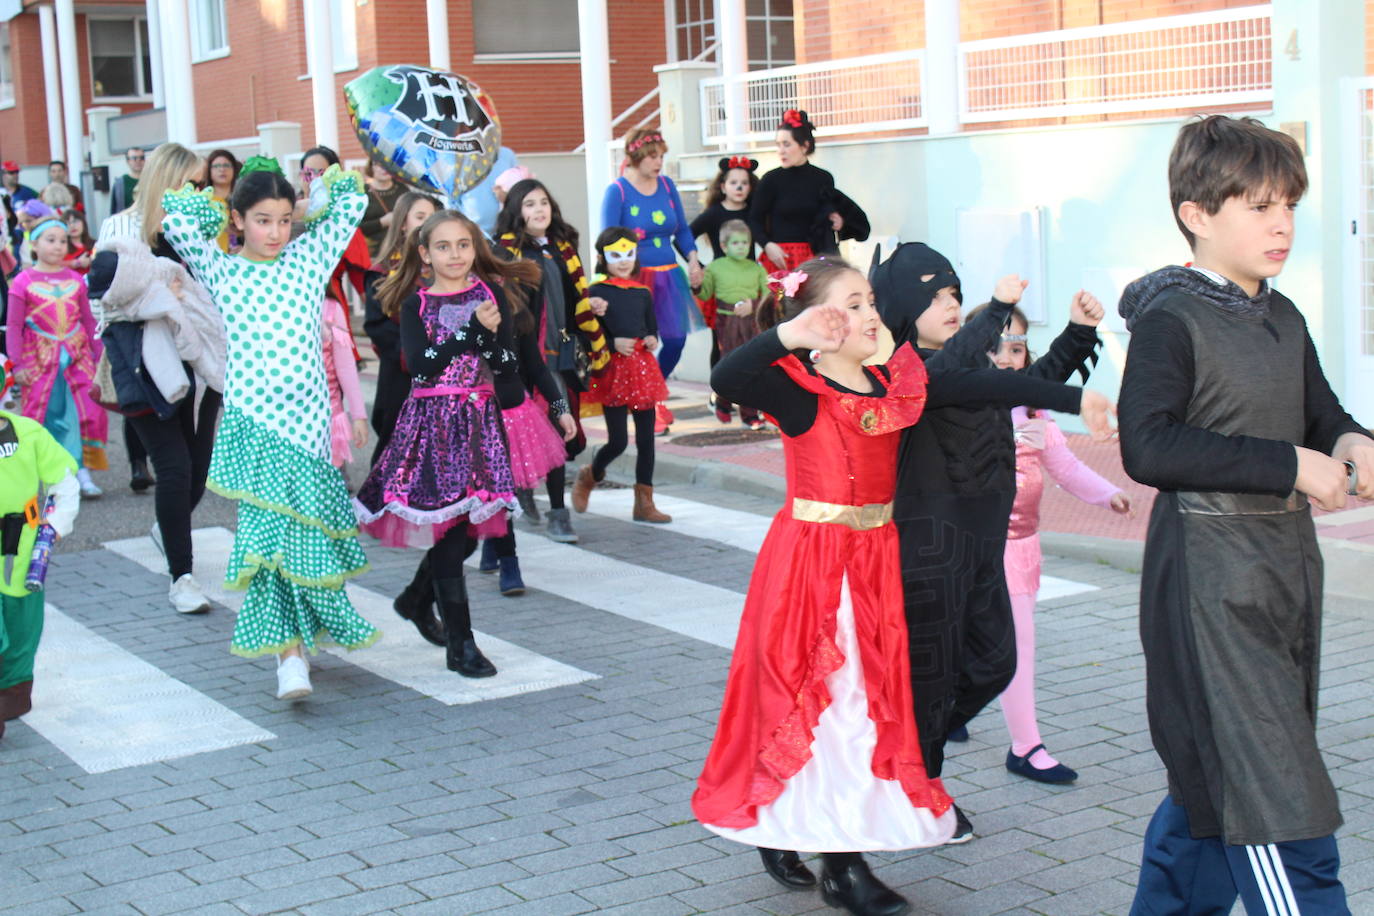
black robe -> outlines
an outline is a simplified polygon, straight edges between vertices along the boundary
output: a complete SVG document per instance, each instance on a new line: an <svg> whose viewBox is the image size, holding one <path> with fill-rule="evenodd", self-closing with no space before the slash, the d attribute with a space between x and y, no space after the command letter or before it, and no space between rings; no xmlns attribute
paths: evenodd
<svg viewBox="0 0 1374 916"><path fill-rule="evenodd" d="M1227 844L1259 845L1327 836L1342 823L1336 793L1321 758L1315 733L1321 627L1322 561L1307 500L1293 489L1297 468L1294 444L1329 453L1343 433L1367 434L1340 406L1323 375L1304 320L1291 301L1275 291L1250 300L1230 285L1243 312L1230 311L1187 289L1156 284L1130 315L1125 297L1122 313L1135 318L1120 402L1120 431L1125 469L1134 480L1161 489L1150 518L1141 582L1140 627L1146 662L1148 715L1153 742L1168 771L1170 795L1185 808L1195 838L1220 836ZM1170 271L1192 283L1179 267L1139 280L1141 285Z"/></svg>

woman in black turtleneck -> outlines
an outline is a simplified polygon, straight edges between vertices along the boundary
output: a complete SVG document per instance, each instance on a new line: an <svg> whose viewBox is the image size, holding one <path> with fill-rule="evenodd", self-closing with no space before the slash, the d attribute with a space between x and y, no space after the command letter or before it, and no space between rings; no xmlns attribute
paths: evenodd
<svg viewBox="0 0 1374 916"><path fill-rule="evenodd" d="M833 236L844 228L844 220L833 203L835 183L831 173L808 162L815 149L814 126L804 111L788 110L778 128L776 138L780 166L763 176L751 198L749 220L755 243L763 246L765 268L792 270L818 253L836 250Z"/></svg>

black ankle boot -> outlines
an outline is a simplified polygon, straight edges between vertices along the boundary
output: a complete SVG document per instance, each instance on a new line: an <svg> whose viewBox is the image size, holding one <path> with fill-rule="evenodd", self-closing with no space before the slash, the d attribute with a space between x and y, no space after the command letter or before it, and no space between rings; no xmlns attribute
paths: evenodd
<svg viewBox="0 0 1374 916"><path fill-rule="evenodd" d="M131 471L130 488L135 492L143 492L153 485L154 480L149 471L146 459L131 460Z"/></svg>
<svg viewBox="0 0 1374 916"><path fill-rule="evenodd" d="M795 851L774 849L759 847L758 850L767 873L778 882L789 889L805 889L814 887L816 883L815 877Z"/></svg>
<svg viewBox="0 0 1374 916"><path fill-rule="evenodd" d="M435 609L434 586L428 553L426 553L419 566L412 581L393 602L393 607L401 618L412 622L424 640L439 646L447 646L443 623Z"/></svg>
<svg viewBox="0 0 1374 916"><path fill-rule="evenodd" d="M910 904L905 898L890 889L873 875L861 854L855 853L823 853L824 866L820 884L821 896L826 904L859 916L900 916L910 911Z"/></svg>
<svg viewBox="0 0 1374 916"><path fill-rule="evenodd" d="M446 665L448 669L469 678L482 678L494 676L498 671L476 645L470 626L470 614L464 578L435 578L434 590L445 625L447 637Z"/></svg>

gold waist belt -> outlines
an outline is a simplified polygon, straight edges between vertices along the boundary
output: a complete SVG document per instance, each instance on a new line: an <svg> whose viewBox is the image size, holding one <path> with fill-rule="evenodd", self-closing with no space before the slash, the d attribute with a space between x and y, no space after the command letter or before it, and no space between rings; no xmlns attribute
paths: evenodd
<svg viewBox="0 0 1374 916"><path fill-rule="evenodd" d="M891 522L893 515L893 503L874 503L858 506L830 503L794 497L792 501L792 515L794 519L809 522L839 524L844 525L854 530L867 530L879 528Z"/></svg>

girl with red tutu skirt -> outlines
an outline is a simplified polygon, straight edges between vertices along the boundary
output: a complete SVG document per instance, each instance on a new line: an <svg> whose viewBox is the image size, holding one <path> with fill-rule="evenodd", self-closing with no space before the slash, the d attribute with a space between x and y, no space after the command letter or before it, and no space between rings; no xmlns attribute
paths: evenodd
<svg viewBox="0 0 1374 916"><path fill-rule="evenodd" d="M602 479L609 464L625 451L628 443L628 421L632 414L635 427L636 460L633 520L655 523L669 523L672 518L656 509L653 497L655 407L668 399L669 392L659 365L652 355L659 345L653 298L649 288L631 279L636 274L638 237L632 229L614 225L603 231L596 241L597 270L606 276L589 289L589 296L606 304L596 306L613 351L609 367L600 376L593 376L584 401L602 405L608 438L607 443L596 451L592 463L581 468L573 485L572 502L574 510L585 513L591 492Z"/></svg>
<svg viewBox="0 0 1374 916"><path fill-rule="evenodd" d="M402 406L391 441L360 488L353 504L362 528L390 545L429 548L409 591L430 581L446 628L447 668L468 677L491 677L497 670L474 643L462 562L475 546L475 536L504 534L509 511L517 507L508 451L496 399L495 379L517 370L508 302L523 295L520 284L502 281L538 282L535 265L495 260L476 225L456 211L442 210L425 222L405 251L400 266L378 286L377 295L386 311L401 310L401 350L412 377L411 394ZM433 268L433 281L428 289L415 291L423 261Z"/></svg>

